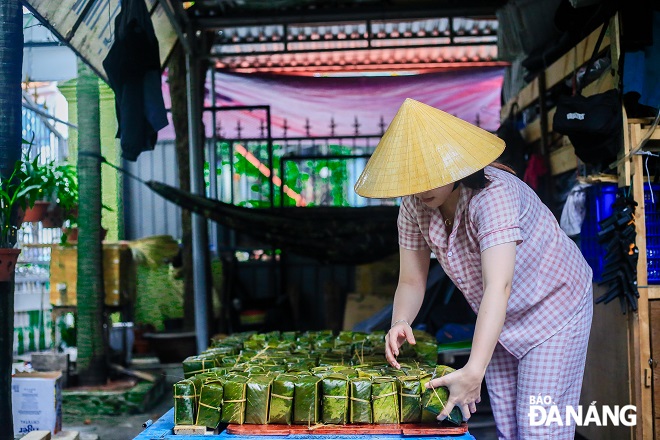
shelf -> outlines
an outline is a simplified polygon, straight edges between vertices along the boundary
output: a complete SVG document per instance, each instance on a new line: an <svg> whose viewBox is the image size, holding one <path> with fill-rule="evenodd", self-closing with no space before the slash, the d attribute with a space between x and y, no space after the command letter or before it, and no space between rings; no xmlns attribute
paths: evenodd
<svg viewBox="0 0 660 440"><path fill-rule="evenodd" d="M36 275L28 276L19 276L18 273L15 277L15 283L26 283L31 282L46 283L50 281L50 277L45 275L46 276L34 276Z"/></svg>
<svg viewBox="0 0 660 440"><path fill-rule="evenodd" d="M19 259L16 264L31 264L46 265L50 265L50 261L48 260L34 259Z"/></svg>
<svg viewBox="0 0 660 440"><path fill-rule="evenodd" d="M655 300L660 299L660 285L650 285L646 287L648 290L648 299L651 300Z"/></svg>
<svg viewBox="0 0 660 440"><path fill-rule="evenodd" d="M60 243L23 243L19 246L22 248L49 248L55 245L57 245Z"/></svg>

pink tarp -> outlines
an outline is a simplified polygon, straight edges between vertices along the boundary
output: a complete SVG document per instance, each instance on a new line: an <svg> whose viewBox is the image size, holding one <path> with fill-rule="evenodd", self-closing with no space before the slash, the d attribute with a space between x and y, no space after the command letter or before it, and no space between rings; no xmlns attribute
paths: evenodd
<svg viewBox="0 0 660 440"><path fill-rule="evenodd" d="M364 135L381 133L381 118L387 126L402 102L409 97L438 108L491 131L499 127L500 97L504 68L498 67L456 69L438 73L416 75L377 77L327 77L216 73L216 106L234 106L271 105L272 137L282 137L284 133L283 126L286 119L288 137L306 136L305 123L309 120L311 136L330 136L331 117L335 123L334 135L353 135L355 131L355 117L360 122L359 133ZM236 124L240 120L242 138L260 136L259 124L265 117L265 112L218 112L224 138L237 138ZM174 138L171 125L159 133L160 140ZM211 134L211 120L207 113L205 120L207 135ZM206 84L207 96L205 104L210 106L210 77ZM165 89L166 106L169 106L169 93Z"/></svg>

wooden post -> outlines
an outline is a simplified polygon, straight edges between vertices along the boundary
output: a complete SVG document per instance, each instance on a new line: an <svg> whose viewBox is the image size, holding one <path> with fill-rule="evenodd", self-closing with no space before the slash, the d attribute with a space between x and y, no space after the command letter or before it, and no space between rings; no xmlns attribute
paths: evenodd
<svg viewBox="0 0 660 440"><path fill-rule="evenodd" d="M649 315L648 288L639 288L638 311L629 314L629 334L630 340L629 355L631 394L631 401L637 408L637 423L634 429L634 438L639 439L653 439L653 420L651 367L649 363L651 357ZM637 276L638 286L647 286L646 229L645 225L643 157L636 154L633 158L633 197L638 203L635 212L635 221L637 233L636 242L640 253L637 268ZM631 124L630 129L630 138L632 147L638 144L641 139L641 128L639 124Z"/></svg>

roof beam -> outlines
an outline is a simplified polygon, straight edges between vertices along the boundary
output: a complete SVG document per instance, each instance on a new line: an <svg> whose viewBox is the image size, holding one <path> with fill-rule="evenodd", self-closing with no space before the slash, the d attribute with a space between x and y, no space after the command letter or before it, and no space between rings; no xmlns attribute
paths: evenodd
<svg viewBox="0 0 660 440"><path fill-rule="evenodd" d="M476 6L472 7L468 6L462 7L439 7L422 9L412 8L364 9L354 9L302 14L298 11L293 12L281 11L274 15L270 14L246 13L228 15L213 17L190 17L194 27L204 30L219 30L228 28L250 26L259 26L291 24L329 23L359 21L369 20L418 19L445 17L465 17L494 18L494 7Z"/></svg>

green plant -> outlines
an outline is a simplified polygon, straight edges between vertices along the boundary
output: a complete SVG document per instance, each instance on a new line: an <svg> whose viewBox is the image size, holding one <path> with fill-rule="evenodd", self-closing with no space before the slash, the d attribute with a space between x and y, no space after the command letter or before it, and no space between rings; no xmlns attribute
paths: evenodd
<svg viewBox="0 0 660 440"><path fill-rule="evenodd" d="M39 183L40 187L39 192L39 200L43 200L58 205L66 215L70 215L78 207L79 194L77 170L75 165L66 163L62 164L57 164L52 160L41 166L36 166L38 160L36 157L33 162L35 164L33 173L34 177Z"/></svg>
<svg viewBox="0 0 660 440"><path fill-rule="evenodd" d="M16 244L17 236L17 232L20 226L19 209L24 211L28 207L33 206L35 201L39 198L40 190L40 186L37 172L40 168L36 159L29 161L27 153L22 160L16 161L11 175L5 179L0 176L0 247L5 248L12 248Z"/></svg>
<svg viewBox="0 0 660 440"><path fill-rule="evenodd" d="M73 211L77 208L79 201L79 193L77 169L75 165L66 163L53 166L52 173L54 181L53 184L54 189L53 196L56 202L61 208L67 212Z"/></svg>

